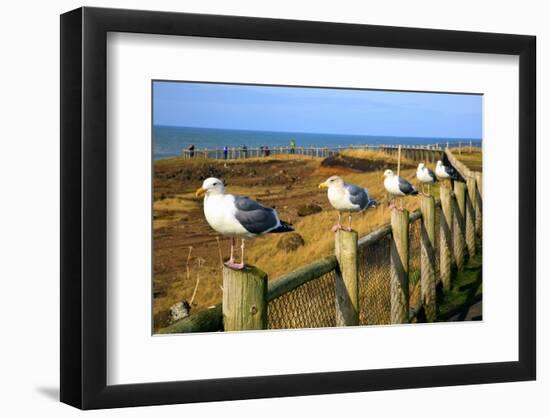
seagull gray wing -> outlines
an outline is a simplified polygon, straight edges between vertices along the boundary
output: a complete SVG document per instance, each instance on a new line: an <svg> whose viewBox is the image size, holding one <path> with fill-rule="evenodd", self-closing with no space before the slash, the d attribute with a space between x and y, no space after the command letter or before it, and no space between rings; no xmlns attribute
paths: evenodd
<svg viewBox="0 0 550 417"><path fill-rule="evenodd" d="M432 179L432 180L434 183L438 181L438 180L435 173L429 168L426 167L428 174Z"/></svg>
<svg viewBox="0 0 550 417"><path fill-rule="evenodd" d="M444 165L443 166L443 167L446 173L448 174L451 179L456 180L458 179L458 177L457 173L454 168L455 167Z"/></svg>
<svg viewBox="0 0 550 417"><path fill-rule="evenodd" d="M404 193L406 195L411 195L417 194L417 191L408 181L401 177L398 177L398 184L400 191Z"/></svg>
<svg viewBox="0 0 550 417"><path fill-rule="evenodd" d="M369 201L368 195L365 189L352 184L347 184L347 183L343 186L348 190L350 197L351 203L358 206L362 209L366 208Z"/></svg>
<svg viewBox="0 0 550 417"><path fill-rule="evenodd" d="M376 207L378 204L377 200L373 199L371 199L368 193L368 191L366 188L364 189L367 195L368 200L367 207L368 208L372 207Z"/></svg>
<svg viewBox="0 0 550 417"><path fill-rule="evenodd" d="M243 196L235 196L234 204L236 209L235 217L240 224L249 232L255 234L260 234L268 232L279 225L279 221L276 213L274 209L265 207L255 201Z"/></svg>

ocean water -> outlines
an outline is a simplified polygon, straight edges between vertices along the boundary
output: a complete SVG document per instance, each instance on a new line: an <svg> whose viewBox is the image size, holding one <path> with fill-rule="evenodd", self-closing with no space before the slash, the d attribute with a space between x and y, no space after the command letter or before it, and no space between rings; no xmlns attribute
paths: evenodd
<svg viewBox="0 0 550 417"><path fill-rule="evenodd" d="M232 147L241 147L245 145L250 148L265 146L273 147L282 146L288 146L291 139L295 140L297 147L331 147L370 144L368 145L391 144L416 145L443 143L449 141L454 142L460 139L408 137L352 135L287 132L238 130L219 129L188 127L160 126L153 126L153 154L155 160L177 156L181 156L181 151L194 144L196 149L220 149L225 146ZM473 140L475 145L479 146L481 140ZM471 139L461 139L466 141Z"/></svg>

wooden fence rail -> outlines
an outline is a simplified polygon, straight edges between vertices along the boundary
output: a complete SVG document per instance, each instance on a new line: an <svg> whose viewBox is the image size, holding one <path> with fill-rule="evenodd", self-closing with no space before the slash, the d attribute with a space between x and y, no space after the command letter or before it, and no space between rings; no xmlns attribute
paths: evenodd
<svg viewBox="0 0 550 417"><path fill-rule="evenodd" d="M267 314L270 302L300 287L329 273L335 272L335 303L336 325L341 326L351 326L359 324L359 297L358 250L378 243L391 233L390 323L409 323L423 309L426 321L432 322L437 320L436 283L440 280L444 291L451 289L452 267L463 268L465 256L474 257L476 250L476 225L481 226L482 174L470 170L447 149L444 153L467 183L455 182L454 190L444 184L440 188L440 200L436 201L432 196L420 196L420 209L410 214L406 211L392 210L391 223L383 226L359 239L356 232L339 231L335 236L335 254L311 263L269 282L265 273L252 266L239 271L224 267L223 302L210 309L194 314L163 329L158 333L176 333L204 331L263 329L267 328ZM411 307L409 290L410 224L421 220L420 237L420 279L421 301L416 305ZM439 247L439 268L436 264L435 233L437 216L439 220L440 236ZM439 280L435 275L439 269ZM435 154L440 149L432 149ZM436 216L438 208L441 212Z"/></svg>

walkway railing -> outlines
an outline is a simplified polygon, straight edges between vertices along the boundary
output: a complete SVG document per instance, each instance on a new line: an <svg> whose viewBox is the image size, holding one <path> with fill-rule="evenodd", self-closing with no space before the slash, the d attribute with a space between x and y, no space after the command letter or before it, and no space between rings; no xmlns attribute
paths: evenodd
<svg viewBox="0 0 550 417"><path fill-rule="evenodd" d="M252 147L245 149L242 147L231 147L226 150L222 148L209 148L191 150L185 149L181 151L181 156L185 159L197 158L200 159L212 159L225 160L267 157L277 155L296 155L306 157L310 157L325 158L336 154L342 151L351 149L374 150L382 150L389 153L397 150L398 146L401 146L403 151L410 152L413 150L438 150L442 151L446 148L455 148L465 152L470 152L475 148L480 146L480 142L468 140L463 141L441 142L428 145L386 145L376 144L350 145L331 147L305 147L275 146L268 149L260 147Z"/></svg>

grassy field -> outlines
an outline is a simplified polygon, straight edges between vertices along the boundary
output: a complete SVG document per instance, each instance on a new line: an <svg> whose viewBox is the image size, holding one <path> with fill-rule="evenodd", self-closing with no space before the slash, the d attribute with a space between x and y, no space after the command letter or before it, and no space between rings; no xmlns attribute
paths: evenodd
<svg viewBox="0 0 550 417"><path fill-rule="evenodd" d="M379 152L354 150L327 159L290 157L286 156L230 161L176 159L156 161L154 169L154 304L155 329L168 325L168 309L173 303L184 300L190 301L197 288L192 307L194 312L221 302L221 261L229 256L229 243L227 239L217 239L217 234L207 225L202 212L202 200L195 197L194 192L202 183L203 178L214 176L226 180L226 192L248 196L276 209L282 219L292 223L301 240L290 234L268 235L247 243L247 261L266 271L270 280L333 252L333 234L330 229L336 222L337 214L329 205L325 191L318 190L317 185L333 174L340 175L348 182L367 187L372 197L379 201L378 207L353 216L353 228L362 236L389 221L390 212L387 206L387 199L383 186L383 171L388 168L396 170L396 158ZM416 164L411 161L401 160L401 175L416 184L415 173ZM418 208L418 200L414 197L404 198L404 206L411 210ZM315 205L317 211L307 215L306 204ZM433 192L437 196L439 191L435 186Z"/></svg>
<svg viewBox="0 0 550 417"><path fill-rule="evenodd" d="M459 155L458 149L452 149L453 154L470 169L476 171L483 172L482 165L482 150L479 148L472 148L472 153L469 152L468 148L463 148L461 153Z"/></svg>

